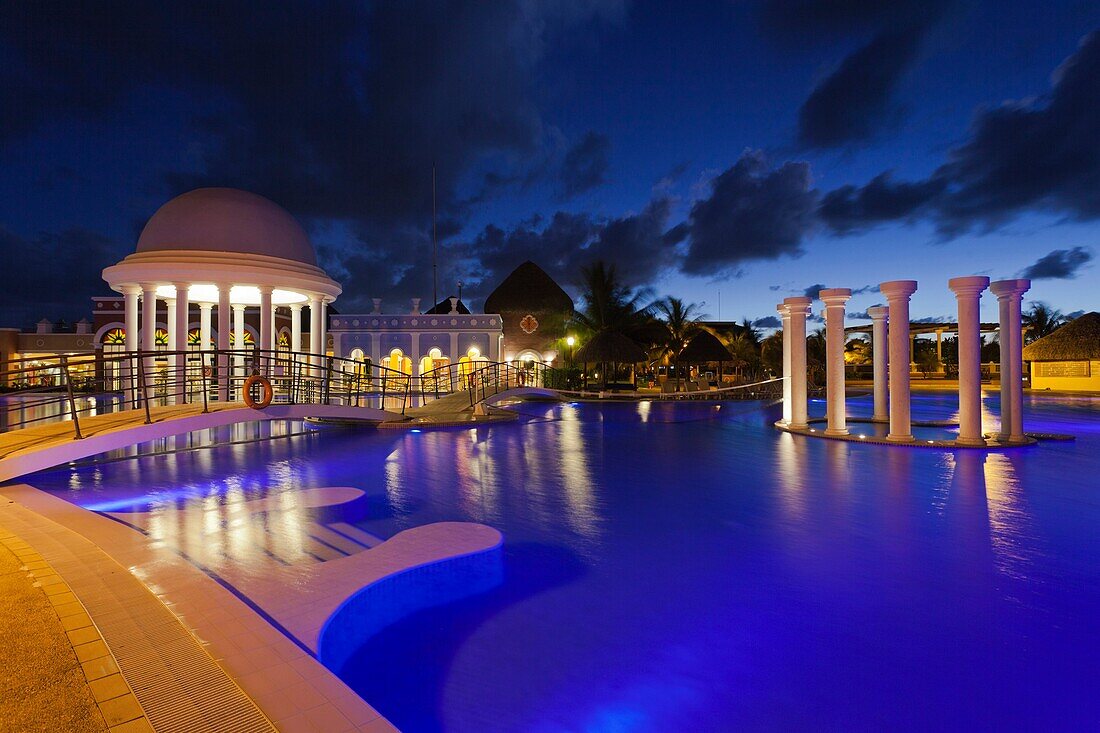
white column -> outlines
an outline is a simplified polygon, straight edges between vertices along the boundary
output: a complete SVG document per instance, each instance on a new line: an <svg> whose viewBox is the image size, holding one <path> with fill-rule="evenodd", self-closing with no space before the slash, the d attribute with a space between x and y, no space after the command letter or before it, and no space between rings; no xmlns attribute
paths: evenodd
<svg viewBox="0 0 1100 733"><path fill-rule="evenodd" d="M827 424L826 435L837 436L847 435L846 414L844 357L845 343L844 323L845 319L845 303L851 298L851 290L847 288L822 289L819 293L819 298L826 304L826 367L827 389Z"/></svg>
<svg viewBox="0 0 1100 733"><path fill-rule="evenodd" d="M187 389L186 376L187 358L186 354L188 338L189 314L189 283L176 283L175 316L175 345L173 349L179 352L173 359L174 370L172 381L176 382L173 390L181 394L177 401L186 402L185 394Z"/></svg>
<svg viewBox="0 0 1100 733"><path fill-rule="evenodd" d="M177 323L176 316L176 302L175 298L169 298L165 300L167 309L166 318L167 342L167 348L170 352L176 349L176 327Z"/></svg>
<svg viewBox="0 0 1100 733"><path fill-rule="evenodd" d="M964 445L984 445L981 417L981 369L980 300L982 292L989 284L989 278L983 276L956 277L948 281L949 288L955 293L958 306L958 330L957 334L960 426L957 443ZM937 346L939 346L939 331L937 331Z"/></svg>
<svg viewBox="0 0 1100 733"><path fill-rule="evenodd" d="M302 304L290 304L292 324L291 347L291 352L297 354L301 352L301 338L302 340L301 320Z"/></svg>
<svg viewBox="0 0 1100 733"><path fill-rule="evenodd" d="M228 351L230 347L231 311L231 302L230 298L231 284L218 284L218 324L217 347L219 351L224 352ZM229 374L230 362L228 356L223 353L218 359L219 382L218 399L223 402L229 400Z"/></svg>
<svg viewBox="0 0 1100 733"><path fill-rule="evenodd" d="M277 315L278 307L273 305L271 310L272 314L271 322L272 326L272 349L278 349L278 338L279 332L277 320Z"/></svg>
<svg viewBox="0 0 1100 733"><path fill-rule="evenodd" d="M272 340L273 328L272 287L266 286L259 287L260 297L260 342L259 347L262 352L270 351L273 347ZM261 359L266 358L266 355L261 355Z"/></svg>
<svg viewBox="0 0 1100 733"><path fill-rule="evenodd" d="M810 312L811 298L802 296L783 299L790 315L791 365L791 418L790 427L796 429L808 429L806 319Z"/></svg>
<svg viewBox="0 0 1100 733"><path fill-rule="evenodd" d="M330 301L326 299L322 301L321 310L321 327L320 354L323 356L327 354L328 343L327 324L327 308Z"/></svg>
<svg viewBox="0 0 1100 733"><path fill-rule="evenodd" d="M1030 279L1012 279L993 282L989 288L998 299L1000 315L1001 387L1001 430L998 438L1003 442L1014 443L1026 443L1027 439L1023 431L1022 408L1022 296L1030 287Z"/></svg>
<svg viewBox="0 0 1100 733"><path fill-rule="evenodd" d="M156 284L142 283L142 331L140 347L143 351L151 353L155 350L155 339L157 312ZM144 359L143 369L145 374L145 381L149 384L153 384L152 373L155 368L155 357L149 356Z"/></svg>
<svg viewBox="0 0 1100 733"><path fill-rule="evenodd" d="M132 352L137 350L140 325L138 318L140 287L136 285L128 285L121 288L124 296L125 332L125 352ZM124 392L130 391L130 397L126 399L132 398L136 375L132 373L131 361L128 357L109 368L122 380L120 387Z"/></svg>
<svg viewBox="0 0 1100 733"><path fill-rule="evenodd" d="M233 358L234 362L234 374L239 378L244 378L244 372L245 356L243 352L246 348L245 341L245 324L246 306L243 304L232 304L234 319L234 344L233 349L235 353Z"/></svg>
<svg viewBox="0 0 1100 733"><path fill-rule="evenodd" d="M789 307L785 304L777 304L777 310L781 317L783 339L782 344L783 407L783 412L781 421L782 425L790 425L792 417L792 374L791 351L790 316Z"/></svg>
<svg viewBox="0 0 1100 733"><path fill-rule="evenodd" d="M310 342L309 353L313 355L321 354L323 349L322 334L323 327L322 326L323 315L322 308L322 299L319 297L311 297L310 302Z"/></svg>
<svg viewBox="0 0 1100 733"><path fill-rule="evenodd" d="M199 303L200 313L200 351L205 352L210 349L211 325L213 303ZM202 361L203 367L211 363L208 355L204 353L202 356Z"/></svg>
<svg viewBox="0 0 1100 733"><path fill-rule="evenodd" d="M887 440L895 442L912 442L910 414L910 365L909 299L917 289L917 281L899 280L880 283L880 290L887 297L889 312L889 411L890 427Z"/></svg>
<svg viewBox="0 0 1100 733"><path fill-rule="evenodd" d="M877 422L884 422L888 421L887 373L888 357L887 326L889 309L884 306L871 306L867 311L872 320L873 389L873 420Z"/></svg>

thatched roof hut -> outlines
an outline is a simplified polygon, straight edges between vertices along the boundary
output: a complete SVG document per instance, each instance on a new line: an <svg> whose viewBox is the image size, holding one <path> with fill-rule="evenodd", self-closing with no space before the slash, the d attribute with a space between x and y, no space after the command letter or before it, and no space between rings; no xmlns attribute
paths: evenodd
<svg viewBox="0 0 1100 733"><path fill-rule="evenodd" d="M501 282L485 300L484 309L486 313L506 314L513 311L534 312L562 312L573 313L573 301L563 289L540 267L532 261L526 261L520 265Z"/></svg>
<svg viewBox="0 0 1100 733"><path fill-rule="evenodd" d="M678 361L683 364L691 364L713 362L725 362L734 360L733 356L717 337L708 331L701 331L695 335L681 353Z"/></svg>
<svg viewBox="0 0 1100 733"><path fill-rule="evenodd" d="M602 363L633 364L647 361L648 358L644 350L628 337L618 332L605 330L598 333L576 351L575 360L584 363Z"/></svg>
<svg viewBox="0 0 1100 733"><path fill-rule="evenodd" d="M1031 343L1023 348L1023 358L1028 361L1075 361L1100 360L1100 312L1089 312L1062 326L1052 333Z"/></svg>

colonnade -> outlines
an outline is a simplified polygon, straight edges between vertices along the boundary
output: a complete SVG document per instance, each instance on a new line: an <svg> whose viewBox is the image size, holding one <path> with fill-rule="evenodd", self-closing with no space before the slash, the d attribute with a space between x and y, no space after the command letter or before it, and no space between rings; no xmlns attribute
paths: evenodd
<svg viewBox="0 0 1100 733"><path fill-rule="evenodd" d="M158 296L158 284L123 285L126 351L136 351L141 348L152 353L155 348L158 302L163 299L167 308L166 326L168 333L167 351L187 352L188 344L192 284L176 281L174 297ZM217 310L217 350L245 350L245 323L248 304L231 301L232 284L217 284L215 300L198 300L200 323L200 348L207 351L210 347L213 313ZM277 306L272 301L274 287L262 286L255 289L259 290L259 350L268 352L277 348L275 318ZM325 313L328 299L320 296L310 296L309 303L311 320L309 354L322 355L327 341ZM288 304L291 314L291 353L301 353L303 303ZM182 373L186 365L186 354L176 353L171 358L170 366L175 373ZM218 386L219 399L229 398L228 380L221 380ZM242 372L246 356L239 354L233 357L235 371ZM229 374L228 356L222 356L218 373ZM145 359L144 369L149 372L153 371L155 357L151 355ZM323 356L315 356L313 360L318 368L323 365ZM210 288L204 285L203 295L211 295ZM203 366L213 366L205 355ZM234 337L232 347L229 339L231 331Z"/></svg>
<svg viewBox="0 0 1100 733"><path fill-rule="evenodd" d="M1001 427L997 442L1009 444L1027 443L1022 424L1022 296L1030 288L1030 281L1022 279L1003 280L991 283L987 276L954 277L947 284L956 296L958 311L959 425L958 445L981 446L986 444L981 420L980 297L987 287L999 299L1001 362ZM882 282L879 287L888 304L867 309L872 322L873 378L873 421L889 423L888 442L914 443L910 406L910 300L919 284L911 279ZM808 430L807 403L806 323L812 300L802 296L787 298L777 306L783 326L783 414L780 425L796 430ZM848 435L845 404L844 333L845 305L852 293L849 288L822 289L818 295L825 304L826 356L826 436L841 437Z"/></svg>

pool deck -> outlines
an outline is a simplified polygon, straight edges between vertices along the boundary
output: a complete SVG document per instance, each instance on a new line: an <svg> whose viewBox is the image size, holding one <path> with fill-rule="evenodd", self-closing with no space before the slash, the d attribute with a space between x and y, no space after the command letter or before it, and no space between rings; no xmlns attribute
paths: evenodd
<svg viewBox="0 0 1100 733"><path fill-rule="evenodd" d="M500 533L480 524L444 523L410 529L369 550L338 560L250 578L245 571L230 579L211 573L178 550L134 530L142 524L140 515L127 515L130 526L26 485L0 487L0 531L24 551L39 554L84 608L83 614L105 642L97 651L113 657L139 708L155 731L323 731L327 733L392 731L397 730L314 657L323 624L341 604L374 581L440 560L500 548ZM308 500L316 507L347 500L356 489L341 488ZM252 511L269 510L261 499Z"/></svg>

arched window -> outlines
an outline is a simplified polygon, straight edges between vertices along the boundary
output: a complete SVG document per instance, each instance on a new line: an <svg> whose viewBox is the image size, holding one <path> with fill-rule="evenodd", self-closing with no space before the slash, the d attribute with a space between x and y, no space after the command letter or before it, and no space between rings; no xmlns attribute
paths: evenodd
<svg viewBox="0 0 1100 733"><path fill-rule="evenodd" d="M246 330L244 333L244 347L252 347L255 343L252 333ZM236 343L235 333L231 331L229 341L231 347L236 347Z"/></svg>
<svg viewBox="0 0 1100 733"><path fill-rule="evenodd" d="M126 334L123 328L114 328L105 333L102 340L103 345L108 346L112 346L125 345Z"/></svg>

